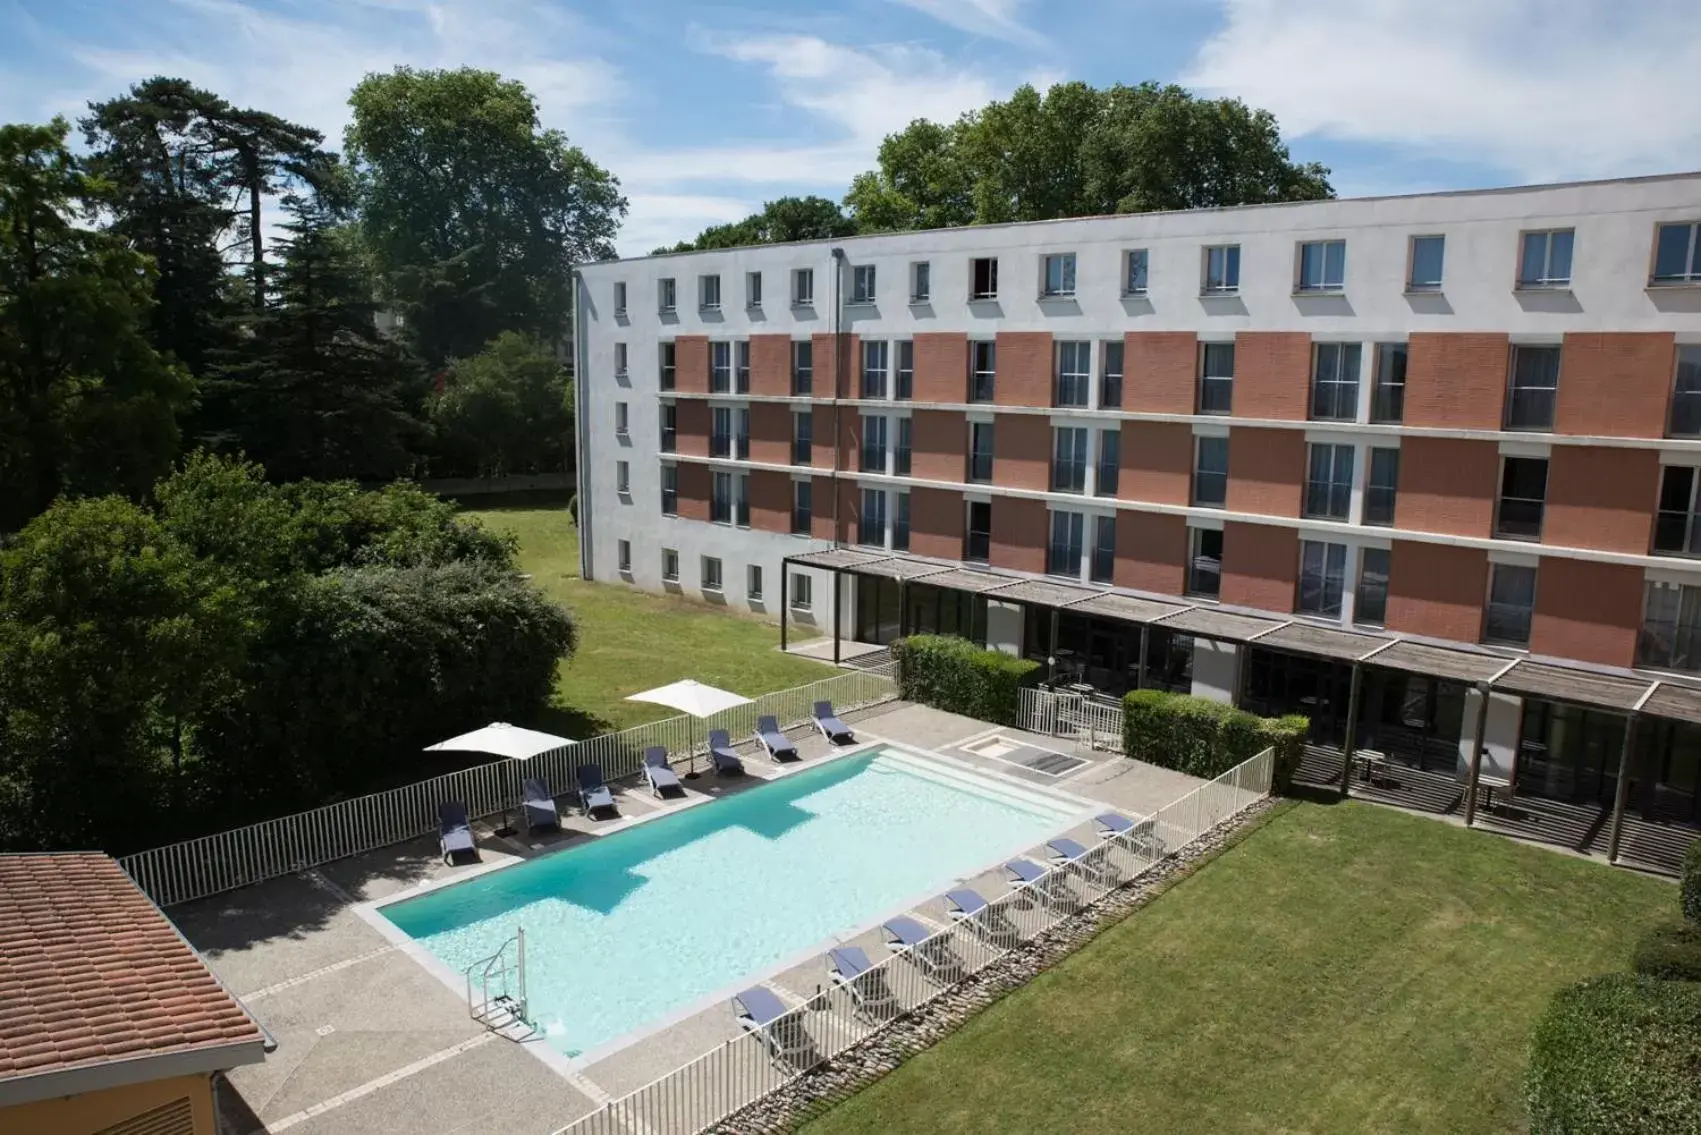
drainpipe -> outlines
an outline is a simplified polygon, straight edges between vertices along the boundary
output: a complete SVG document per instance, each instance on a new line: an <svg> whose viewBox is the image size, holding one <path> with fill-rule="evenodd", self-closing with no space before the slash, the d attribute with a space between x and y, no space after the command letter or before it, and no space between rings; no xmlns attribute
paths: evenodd
<svg viewBox="0 0 1701 1135"><path fill-rule="evenodd" d="M834 371L834 383L831 402L833 409L833 458L830 482L832 489L833 546L837 548L841 545L839 480L841 455L841 430L840 394L845 366L845 345L843 341L841 287L845 253L843 247L833 247L831 251L834 275L832 293L833 312L832 321ZM837 580L835 576L835 604L837 600Z"/></svg>

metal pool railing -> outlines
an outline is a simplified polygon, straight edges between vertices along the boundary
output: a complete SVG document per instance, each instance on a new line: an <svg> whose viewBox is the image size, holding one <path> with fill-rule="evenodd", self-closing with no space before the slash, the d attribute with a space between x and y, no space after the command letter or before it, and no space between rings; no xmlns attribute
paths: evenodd
<svg viewBox="0 0 1701 1135"><path fill-rule="evenodd" d="M678 1069L558 1130L554 1135L688 1135L711 1127L876 1033L903 1014L917 1010L1014 949L1075 914L1269 794L1274 758L1268 749L1141 820L1130 833L1105 840L1081 858L1055 866L1035 882L996 899L973 916L946 926L918 945L890 955L847 985L827 981L792 1010L760 1030L724 1043Z"/></svg>
<svg viewBox="0 0 1701 1135"><path fill-rule="evenodd" d="M831 701L838 712L847 713L896 699L898 691L888 671L846 671L814 683L765 695L703 721L680 715L554 750L525 762L499 761L307 811L126 856L118 861L127 873L160 907L186 902L380 848L438 831L438 804L449 800L465 803L471 816L487 816L520 807L522 777L541 777L558 792L575 783L574 771L579 764L596 763L611 781L639 774L644 748L660 745L677 759L689 760L689 750L703 745L708 729L725 728L738 743L751 737L757 716L772 714L784 730L809 722L815 700Z"/></svg>
<svg viewBox="0 0 1701 1135"><path fill-rule="evenodd" d="M1123 752L1124 713L1120 701L1078 693L1024 687L1018 690L1018 713L1015 726L1027 731L1052 736L1068 736L1084 743L1091 749Z"/></svg>

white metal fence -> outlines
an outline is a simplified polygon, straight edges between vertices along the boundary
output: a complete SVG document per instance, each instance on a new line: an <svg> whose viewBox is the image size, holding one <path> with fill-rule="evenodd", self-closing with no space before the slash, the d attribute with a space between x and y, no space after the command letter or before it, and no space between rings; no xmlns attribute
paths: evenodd
<svg viewBox="0 0 1701 1135"><path fill-rule="evenodd" d="M813 996L759 1032L749 1032L714 1049L694 1061L560 1129L555 1135L628 1135L636 1130L658 1135L685 1135L709 1128L877 1032L901 1014L919 1008L1012 949L1059 923L1269 794L1275 755L1268 749L1139 822L1131 833L1104 841L1082 858L1053 868L1034 883L1000 897L974 916L951 924L917 946L886 957L850 985L823 983Z"/></svg>
<svg viewBox="0 0 1701 1135"><path fill-rule="evenodd" d="M1122 753L1124 716L1121 703L1089 695L1033 688L1020 688L1016 727L1032 732L1074 738L1093 749Z"/></svg>
<svg viewBox="0 0 1701 1135"><path fill-rule="evenodd" d="M575 784L575 770L580 764L596 763L610 781L638 775L645 747L663 745L676 761L689 761L691 748L702 749L708 729L727 729L735 745L751 738L757 716L774 715L784 730L809 722L814 701L830 701L843 714L897 698L889 668L846 672L811 684L768 694L703 721L683 715L600 736L520 762L500 761L299 813L130 855L120 860L121 866L155 902L162 906L193 900L435 832L438 827L438 805L448 800L465 803L471 816L487 816L520 806L520 778L540 777L559 795Z"/></svg>

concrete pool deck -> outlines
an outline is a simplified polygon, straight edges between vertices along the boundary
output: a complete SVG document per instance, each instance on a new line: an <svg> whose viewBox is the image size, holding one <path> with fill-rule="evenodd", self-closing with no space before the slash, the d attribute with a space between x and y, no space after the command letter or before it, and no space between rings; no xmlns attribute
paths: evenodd
<svg viewBox="0 0 1701 1135"><path fill-rule="evenodd" d="M356 909L436 880L466 877L469 869L444 866L432 836L319 867L167 911L216 972L279 1041L263 1064L234 1070L219 1091L220 1110L228 1132L372 1133L501 1131L542 1135L686 1063L741 1032L729 1003L721 1001L669 1022L642 1041L572 1061L538 1059L528 1048L546 1044L541 1037L521 1043L498 1036L470 1018L465 998L379 931ZM1077 752L1064 740L1035 736L918 706L894 703L848 717L860 736L883 738L1131 813L1151 813L1202 783L1191 777L1108 754ZM475 824L484 864L511 863L625 826L564 813L564 833L526 842L496 837L491 824ZM814 995L828 980L823 950L764 979L795 1003ZM733 793L765 781L777 771L746 745L739 748L751 774L741 782L705 776L686 783L694 799ZM635 817L681 806L681 801L656 801L644 788L615 786L621 813ZM1036 750L1083 760L1056 776L1024 766ZM792 730L806 767L827 754L827 744L812 730ZM989 899L1009 888L995 868L966 881ZM845 937L878 958L884 953L878 928ZM929 923L944 923L943 903L931 898L912 911ZM1090 822L1071 834L1090 837Z"/></svg>

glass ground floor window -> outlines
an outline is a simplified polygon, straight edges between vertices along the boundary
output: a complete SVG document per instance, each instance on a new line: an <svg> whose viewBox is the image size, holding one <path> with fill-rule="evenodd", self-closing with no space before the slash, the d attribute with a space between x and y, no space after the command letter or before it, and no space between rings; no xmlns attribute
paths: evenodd
<svg viewBox="0 0 1701 1135"><path fill-rule="evenodd" d="M1463 730L1467 688L1462 684L1402 672L1367 667L1362 680L1358 747L1381 752L1391 760L1419 770L1443 773L1455 773L1459 765L1459 745Z"/></svg>
<svg viewBox="0 0 1701 1135"><path fill-rule="evenodd" d="M1263 648L1251 647L1244 661L1245 667L1243 708L1262 716L1303 715L1311 720L1309 739L1314 744L1340 747L1344 744L1352 666Z"/></svg>
<svg viewBox="0 0 1701 1135"><path fill-rule="evenodd" d="M986 634L986 602L984 598L965 592L935 587L920 583L907 585L905 599L905 631L910 634L933 634L962 637L984 647Z"/></svg>

